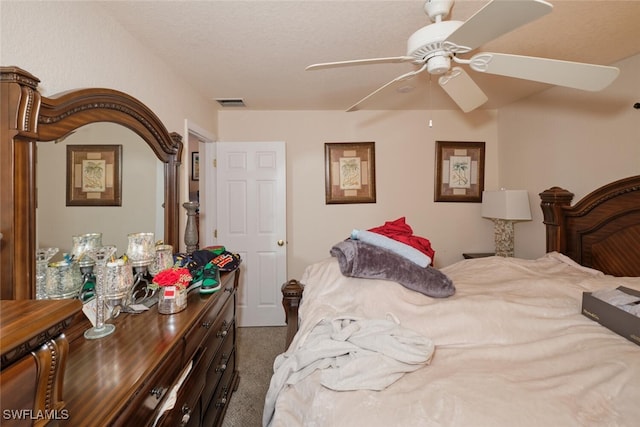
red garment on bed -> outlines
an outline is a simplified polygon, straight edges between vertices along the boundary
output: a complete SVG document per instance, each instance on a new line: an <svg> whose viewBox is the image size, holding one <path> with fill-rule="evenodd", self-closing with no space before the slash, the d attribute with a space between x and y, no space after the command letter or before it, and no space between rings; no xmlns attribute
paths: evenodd
<svg viewBox="0 0 640 427"><path fill-rule="evenodd" d="M374 232L411 246L430 257L433 262L435 252L432 248L429 240L423 237L413 235L413 230L405 221L405 217L402 217L394 221L387 221L384 225L367 230L373 232Z"/></svg>

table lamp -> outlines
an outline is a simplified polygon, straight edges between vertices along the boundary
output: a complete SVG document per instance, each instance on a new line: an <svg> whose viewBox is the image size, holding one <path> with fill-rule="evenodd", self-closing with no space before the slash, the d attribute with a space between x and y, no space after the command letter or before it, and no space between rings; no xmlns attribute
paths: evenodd
<svg viewBox="0 0 640 427"><path fill-rule="evenodd" d="M483 191L482 212L482 217L488 218L494 221L495 245L495 251L497 256L508 257L514 257L514 223L518 221L532 220L531 215L527 190L508 190L502 189L498 191Z"/></svg>

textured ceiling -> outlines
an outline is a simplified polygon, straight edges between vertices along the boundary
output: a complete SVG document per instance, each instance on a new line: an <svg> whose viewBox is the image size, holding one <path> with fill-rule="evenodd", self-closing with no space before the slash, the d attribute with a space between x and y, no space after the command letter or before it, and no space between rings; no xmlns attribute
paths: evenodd
<svg viewBox="0 0 640 427"><path fill-rule="evenodd" d="M374 90L396 77L413 69L411 64L383 64L312 71L304 71L306 66L314 63L356 59L405 55L407 38L416 30L430 23L423 10L424 0L276 1L264 0L242 1L210 1L103 1L98 4L138 40L208 98L243 98L248 108L262 110L344 110ZM640 1L551 0L554 10L548 15L498 38L473 52L489 51L609 65L640 52ZM430 86L428 76L422 75L380 93L365 105L363 109L458 109L434 80ZM486 75L470 71L470 75L490 98L483 108L496 108L548 88L551 86L511 78ZM482 0L457 0L449 19L465 21L487 2ZM398 86L409 86L400 91Z"/></svg>

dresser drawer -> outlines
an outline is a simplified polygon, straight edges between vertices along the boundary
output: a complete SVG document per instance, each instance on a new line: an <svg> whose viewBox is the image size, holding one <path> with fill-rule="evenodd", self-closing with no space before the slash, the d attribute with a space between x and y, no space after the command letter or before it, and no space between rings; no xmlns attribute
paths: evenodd
<svg viewBox="0 0 640 427"><path fill-rule="evenodd" d="M203 406L206 407L208 406L216 389L219 384L222 377L227 370L233 370L234 364L232 358L234 347L234 341L232 336L227 336L218 352L216 353L214 358L205 375L206 379L205 388L202 395Z"/></svg>
<svg viewBox="0 0 640 427"><path fill-rule="evenodd" d="M206 339L207 357L211 360L218 351L222 345L227 339L231 338L231 341L235 342L235 330L234 326L235 322L235 308L233 298L228 301L226 306L223 308L215 322L211 328L212 332Z"/></svg>
<svg viewBox="0 0 640 427"><path fill-rule="evenodd" d="M27 411L32 411L36 407L35 396L37 395L38 373L38 367L35 358L29 354L0 372L0 407L2 410L2 426L31 426L32 422Z"/></svg>
<svg viewBox="0 0 640 427"><path fill-rule="evenodd" d="M161 426L176 426L199 425L201 413L200 397L205 386L206 376L207 369L209 365L204 357L206 348L202 348L194 355L192 368L182 384L177 394L176 401L173 409L167 412L159 424Z"/></svg>
<svg viewBox="0 0 640 427"><path fill-rule="evenodd" d="M203 409L205 412L203 419L203 426L210 426L219 425L225 412L237 378L235 360L235 353L232 352L226 369L223 374L219 384L211 401L208 406L203 405Z"/></svg>
<svg viewBox="0 0 640 427"><path fill-rule="evenodd" d="M125 426L136 425L146 425L149 420L154 418L154 414L159 410L160 402L164 399L176 380L183 368L182 362L182 346L176 346L163 361L161 365L157 368L152 376L136 391L126 409L118 418L118 421L113 425L121 425Z"/></svg>
<svg viewBox="0 0 640 427"><path fill-rule="evenodd" d="M201 296L201 298L215 298L216 300L212 306L194 325L184 337L185 343L185 360L188 361L199 347L209 332L214 328L221 311L226 304L233 300L231 292L220 290L220 291L210 296Z"/></svg>

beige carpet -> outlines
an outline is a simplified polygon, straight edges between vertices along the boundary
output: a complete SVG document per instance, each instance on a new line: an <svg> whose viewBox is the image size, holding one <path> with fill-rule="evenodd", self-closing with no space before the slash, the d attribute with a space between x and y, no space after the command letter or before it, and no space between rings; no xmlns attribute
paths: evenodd
<svg viewBox="0 0 640 427"><path fill-rule="evenodd" d="M262 415L265 397L273 371L273 362L276 356L285 351L286 327L251 327L249 328L238 328L237 344L238 358L238 368L240 379L237 391L232 395L222 426L225 427L260 427L262 423Z"/></svg>

